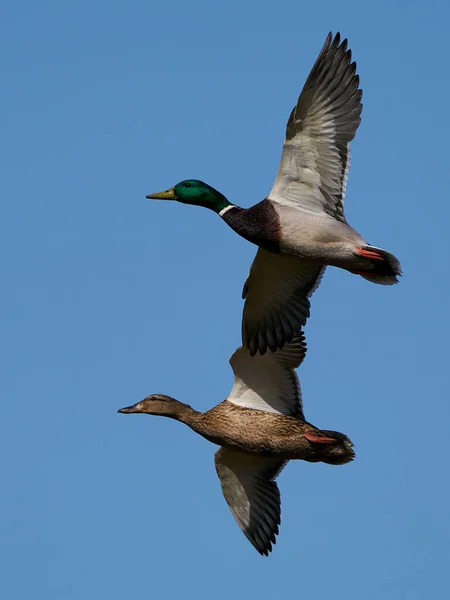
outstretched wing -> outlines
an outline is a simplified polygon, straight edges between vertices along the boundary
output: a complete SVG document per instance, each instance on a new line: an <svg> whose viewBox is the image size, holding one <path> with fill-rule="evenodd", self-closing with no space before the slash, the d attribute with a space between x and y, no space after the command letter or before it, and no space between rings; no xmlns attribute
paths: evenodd
<svg viewBox="0 0 450 600"><path fill-rule="evenodd" d="M280 493L275 479L288 462L277 459L261 457L243 453L222 447L215 453L215 464L225 498L237 523L248 539L260 554L267 556L276 542L276 537L281 520L281 502Z"/></svg>
<svg viewBox="0 0 450 600"><path fill-rule="evenodd" d="M340 43L340 36L338 32L333 40L330 32L310 73L288 121L280 166L277 177L269 197L274 202L298 208L310 212L329 215L345 223L343 204L350 161L349 143L354 137L361 120L362 104L362 92L359 88L359 77L356 73L356 63L352 61L351 51L347 49L347 39Z"/></svg>
<svg viewBox="0 0 450 600"><path fill-rule="evenodd" d="M253 262L243 290L243 296L246 300L244 307L242 325L242 336L243 346L249 349L252 356L258 352L263 355L269 347L272 352L289 342L305 323L310 313L310 305L309 298L318 286L326 268L314 262L305 261L291 256L275 254L259 248Z"/></svg>
<svg viewBox="0 0 450 600"><path fill-rule="evenodd" d="M231 356L230 361L234 374L234 384L227 401L239 406L274 413L297 416L304 421L300 383L294 370L300 365L306 355L306 345L303 333L301 333L282 349L264 354L251 357L249 351L241 347Z"/></svg>

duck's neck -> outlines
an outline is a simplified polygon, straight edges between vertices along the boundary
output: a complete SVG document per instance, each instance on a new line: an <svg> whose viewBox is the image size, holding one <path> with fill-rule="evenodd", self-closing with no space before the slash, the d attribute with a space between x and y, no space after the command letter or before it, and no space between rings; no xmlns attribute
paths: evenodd
<svg viewBox="0 0 450 600"><path fill-rule="evenodd" d="M170 412L168 411L164 416L177 420L191 427L191 423L194 423L202 413L192 408L191 406L177 401L171 408Z"/></svg>
<svg viewBox="0 0 450 600"><path fill-rule="evenodd" d="M225 215L231 210L234 212L239 212L243 209L233 204L229 203L219 211L218 210L218 215L226 220L227 219L223 216Z"/></svg>
<svg viewBox="0 0 450 600"><path fill-rule="evenodd" d="M208 425L208 419L204 419L205 413L200 412L187 405L183 405L183 409L177 413L176 419L185 424L194 431L203 437L218 444L213 434L214 433Z"/></svg>
<svg viewBox="0 0 450 600"><path fill-rule="evenodd" d="M175 411L171 411L171 414L165 414L170 418L177 420L183 423L200 435L209 439L208 435L209 431L204 422L203 417L204 413L197 411L187 404L179 403L178 404Z"/></svg>
<svg viewBox="0 0 450 600"><path fill-rule="evenodd" d="M228 205L218 212L218 215L233 229L239 233L239 229L241 228L242 224L241 220L243 215L246 211L242 208L236 205L229 203Z"/></svg>
<svg viewBox="0 0 450 600"><path fill-rule="evenodd" d="M209 187L201 196L196 196L195 198L181 199L182 202L190 203L210 209L221 216L230 210L234 205L220 192L213 188Z"/></svg>

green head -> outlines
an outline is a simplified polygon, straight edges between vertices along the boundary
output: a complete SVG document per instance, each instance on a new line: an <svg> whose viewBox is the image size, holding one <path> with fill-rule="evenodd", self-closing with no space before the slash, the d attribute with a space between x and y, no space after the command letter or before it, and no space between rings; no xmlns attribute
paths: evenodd
<svg viewBox="0 0 450 600"><path fill-rule="evenodd" d="M193 179L183 181L166 191L147 195L146 197L150 199L159 199L176 200L180 202L204 207L212 210L218 213L223 209L230 205L230 203L223 194L202 181Z"/></svg>

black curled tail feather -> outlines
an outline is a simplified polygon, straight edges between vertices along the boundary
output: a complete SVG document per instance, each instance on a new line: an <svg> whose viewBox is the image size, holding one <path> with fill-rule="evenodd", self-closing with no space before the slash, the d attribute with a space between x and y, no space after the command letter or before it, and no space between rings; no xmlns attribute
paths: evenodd
<svg viewBox="0 0 450 600"><path fill-rule="evenodd" d="M402 275L402 271L400 261L392 254L382 249L368 245L361 248L365 250L376 253L383 260L377 259L370 259L371 261L372 269L366 273L367 272L358 272L364 278L375 283L383 285L392 285L398 283L398 277Z"/></svg>
<svg viewBox="0 0 450 600"><path fill-rule="evenodd" d="M325 436L334 438L341 443L339 444L329 446L326 457L322 458L322 462L334 465L341 465L350 462L355 458L355 454L352 441L345 434L332 430L321 430L321 434Z"/></svg>

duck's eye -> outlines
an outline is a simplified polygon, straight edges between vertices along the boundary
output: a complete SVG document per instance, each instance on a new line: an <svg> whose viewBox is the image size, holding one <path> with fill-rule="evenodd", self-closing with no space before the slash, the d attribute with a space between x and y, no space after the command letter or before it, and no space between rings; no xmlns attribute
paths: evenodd
<svg viewBox="0 0 450 600"><path fill-rule="evenodd" d="M192 184L188 183L183 184L186 186L184 187L188 187L188 188L192 186L190 185Z"/></svg>

